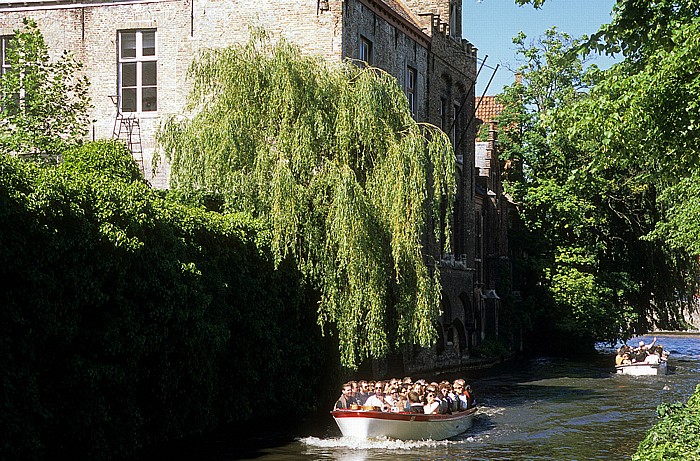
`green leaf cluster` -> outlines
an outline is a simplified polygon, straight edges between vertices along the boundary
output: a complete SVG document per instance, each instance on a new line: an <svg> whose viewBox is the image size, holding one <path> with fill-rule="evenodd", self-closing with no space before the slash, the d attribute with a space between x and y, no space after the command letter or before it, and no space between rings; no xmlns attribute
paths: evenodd
<svg viewBox="0 0 700 461"><path fill-rule="evenodd" d="M171 163L171 186L181 194L204 193L220 197L223 209L248 214L261 221L269 232L276 263L290 255L304 275L319 292L318 322L325 331L331 324L339 337L342 364L354 368L367 357L382 357L393 347L405 343L430 344L436 336L434 322L440 307L440 286L437 272L427 267L423 247L430 221L436 223L433 230L450 232L448 223L440 224L441 209L450 216L455 193L455 159L448 139L438 128L418 125L411 116L406 99L395 78L376 68L326 64L321 58L303 56L299 49L282 40L273 44L263 31L252 29L250 42L224 49L204 51L195 59L189 74L192 84L187 115L166 120L158 135L159 143Z"/></svg>
<svg viewBox="0 0 700 461"><path fill-rule="evenodd" d="M333 346L325 345L316 326L315 298L290 260L281 260L276 266L261 224L247 215L215 213L157 193L141 177L137 166L122 143L98 141L65 151L62 164L52 165L29 162L6 155L0 155L0 275L4 287L0 294L0 426L3 434L0 450L1 459L45 459L61 452L61 457L98 459L133 458L140 447L211 431L220 424L258 417L262 401L266 417L304 412L315 404L307 397L320 391L312 387L337 361Z"/></svg>
<svg viewBox="0 0 700 461"><path fill-rule="evenodd" d="M0 151L23 155L41 156L53 160L68 147L79 144L87 132L90 103L88 95L89 82L86 76L81 75L82 64L65 50L59 59L52 61L49 56L49 50L37 25L32 19L24 18L24 28L15 31L6 49L6 62L9 66L0 78Z"/></svg>
<svg viewBox="0 0 700 461"><path fill-rule="evenodd" d="M649 431L632 457L632 461L691 461L700 459L700 386L699 384L694 393L686 404L677 403L673 404L663 404L658 407L657 412L660 419Z"/></svg>

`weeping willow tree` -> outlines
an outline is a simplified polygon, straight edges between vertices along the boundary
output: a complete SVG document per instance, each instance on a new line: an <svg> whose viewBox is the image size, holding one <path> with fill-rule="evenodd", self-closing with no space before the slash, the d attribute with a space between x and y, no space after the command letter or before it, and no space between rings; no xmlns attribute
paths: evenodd
<svg viewBox="0 0 700 461"><path fill-rule="evenodd" d="M276 262L291 256L319 292L318 323L325 332L333 324L338 333L342 364L354 368L367 357L380 357L401 344L429 345L437 338L434 323L440 309L440 275L427 264L421 243L430 221L440 222L440 209L450 217L456 188L453 151L447 138L439 129L413 121L404 95L394 78L376 68L324 63L320 58L302 56L299 49L282 40L274 44L263 31L253 31L247 44L201 52L188 72L192 85L185 116L168 118L158 131L158 142L171 164L171 188L204 191L223 197L226 211L249 213L267 225Z"/></svg>

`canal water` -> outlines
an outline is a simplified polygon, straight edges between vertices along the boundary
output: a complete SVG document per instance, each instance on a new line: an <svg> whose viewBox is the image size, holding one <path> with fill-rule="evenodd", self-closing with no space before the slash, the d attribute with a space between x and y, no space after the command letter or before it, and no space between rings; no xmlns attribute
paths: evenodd
<svg viewBox="0 0 700 461"><path fill-rule="evenodd" d="M285 460L340 460L344 461L387 460L629 460L650 427L657 421L656 408L661 403L686 402L700 381L700 336L659 335L658 340L670 353L669 374L656 377L633 377L614 374L614 349L602 347L600 356L575 361L570 359L543 357L504 363L488 369L462 373L475 391L480 408L472 430L448 441L408 442L389 440L357 441L343 438L329 414L321 416L307 427L300 428L292 441L257 450L248 457L234 456L228 459ZM641 337L628 342L635 345L639 338L651 343L652 337ZM445 375L445 379L454 379L456 375Z"/></svg>

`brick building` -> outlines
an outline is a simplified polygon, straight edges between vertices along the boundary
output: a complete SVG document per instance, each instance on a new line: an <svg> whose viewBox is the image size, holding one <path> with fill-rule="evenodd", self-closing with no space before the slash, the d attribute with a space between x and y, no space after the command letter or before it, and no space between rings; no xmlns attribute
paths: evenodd
<svg viewBox="0 0 700 461"><path fill-rule="evenodd" d="M500 168L498 153L496 118L502 109L493 96L485 96L477 99L476 116L479 122L488 125L487 141L477 141L475 152L476 179L475 188L476 195L474 205L476 236L475 243L475 294L483 300L483 314L480 332L484 338L488 335L498 336L498 316L501 299L497 289L500 272L508 267L507 210L508 199L504 196L501 185Z"/></svg>
<svg viewBox="0 0 700 461"><path fill-rule="evenodd" d="M142 163L145 176L156 187L168 187L168 165L161 165L154 174L151 161L155 148L154 135L161 117L181 112L189 89L186 79L188 67L199 50L212 47L222 47L247 40L250 26L262 26L274 36L283 36L306 52L337 62L347 58L364 61L389 72L402 85L415 119L441 127L452 138L458 165L458 192L453 224L453 254L442 256L440 243L426 235L426 252L439 262L444 287L442 316L438 328L441 340L430 350L407 350L403 358L418 368L458 366L469 357L469 350L480 341L484 314L476 280L475 223L475 203L482 199L476 193L474 158L475 143L474 96L477 51L462 35L462 0L29 0L0 0L0 34L3 44L26 16L36 21L51 51L57 55L64 50L72 51L82 63L91 82L90 95L93 105L91 136L97 139L118 136L130 141L135 158Z"/></svg>

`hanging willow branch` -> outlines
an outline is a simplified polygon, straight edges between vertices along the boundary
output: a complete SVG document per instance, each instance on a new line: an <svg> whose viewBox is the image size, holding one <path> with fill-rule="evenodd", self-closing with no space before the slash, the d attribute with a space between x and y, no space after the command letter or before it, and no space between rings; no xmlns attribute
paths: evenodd
<svg viewBox="0 0 700 461"><path fill-rule="evenodd" d="M382 357L394 346L406 343L428 345L437 337L434 325L440 306L440 277L424 263L421 240L431 219L439 223L440 201L446 202L450 214L455 192L454 156L448 138L435 127L416 124L410 114L405 97L393 76L373 68L361 69L349 64L332 66L317 58L302 56L298 49L282 40L273 46L262 31L253 31L247 44L203 52L192 65L189 75L193 84L187 108L188 119L169 118L159 130L158 141L171 163L171 187L206 190L224 196L228 210L248 212L268 223L276 262L291 256L321 293L318 315L319 326L337 325L342 364L354 368L367 357Z"/></svg>

